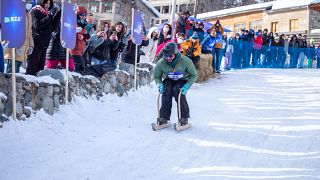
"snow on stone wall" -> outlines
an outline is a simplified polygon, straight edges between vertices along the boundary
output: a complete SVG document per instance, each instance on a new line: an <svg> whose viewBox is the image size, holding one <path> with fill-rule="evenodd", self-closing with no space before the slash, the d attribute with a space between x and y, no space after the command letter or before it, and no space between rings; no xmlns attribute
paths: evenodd
<svg viewBox="0 0 320 180"><path fill-rule="evenodd" d="M65 86L64 75L64 71L53 69L47 69L40 72L38 77L32 77L20 74L16 76L17 99L17 118L22 119L29 118L33 111L34 113L38 110L42 109L49 114L53 114L58 110L60 105L64 103ZM102 77L98 78L91 76L82 76L77 73L70 73L69 82L69 101L72 101L75 97L96 98L98 99L105 94L111 93L120 96L124 95L133 88L134 78L133 79L134 66L129 64L121 64L119 70L109 72ZM8 118L12 113L12 78L11 74L0 74L0 122L8 120ZM140 63L137 70L138 76L138 85L143 86L148 85L153 79L153 72L154 66L146 63Z"/></svg>

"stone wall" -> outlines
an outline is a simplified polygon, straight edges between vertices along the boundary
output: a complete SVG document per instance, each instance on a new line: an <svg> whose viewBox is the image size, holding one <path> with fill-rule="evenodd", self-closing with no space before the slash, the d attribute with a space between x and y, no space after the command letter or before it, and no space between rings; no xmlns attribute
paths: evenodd
<svg viewBox="0 0 320 180"><path fill-rule="evenodd" d="M310 18L309 22L310 30L309 32L314 29L319 29L320 27L320 12L315 11L311 10L310 11Z"/></svg>
<svg viewBox="0 0 320 180"><path fill-rule="evenodd" d="M21 74L16 74L17 104L17 118L21 120L30 117L32 113L42 109L49 114L54 114L64 102L65 88L65 70L49 69L39 72L39 77L29 76ZM121 63L118 70L109 72L100 78L98 78L91 76L83 76L77 73L71 72L69 74L69 94L68 101L72 101L77 97L83 97L88 98L90 97L99 99L101 97L106 94L115 94L119 96L125 95L128 91L132 89L134 85L134 66L129 64ZM0 74L0 123L8 120L8 117L12 115L12 74ZM198 75L197 82L200 83L209 79L212 74L212 67L211 63L212 59L212 54L207 55L203 54L200 61L196 66ZM153 80L153 75L154 65L147 63L140 63L137 68L138 78L138 86L144 86L150 84Z"/></svg>
<svg viewBox="0 0 320 180"><path fill-rule="evenodd" d="M32 111L36 111L42 109L49 114L53 114L58 110L60 105L64 103L65 86L64 75L64 70L57 70L47 69L39 73L39 77L28 76L20 74L16 75L17 101L17 119L24 119L30 117ZM134 72L134 66L129 64L120 64L119 70L109 72L100 78L98 78L91 76L81 76L80 74L71 72L69 76L69 95L68 100L71 101L77 96L84 97L93 97L98 99L105 94L113 93L121 97L134 87L134 80L133 76ZM12 78L11 74L0 74L0 122L8 120L8 117L12 115ZM138 77L138 86L144 86L149 84L153 79L153 70L154 68L152 64L143 63L139 64L137 69Z"/></svg>

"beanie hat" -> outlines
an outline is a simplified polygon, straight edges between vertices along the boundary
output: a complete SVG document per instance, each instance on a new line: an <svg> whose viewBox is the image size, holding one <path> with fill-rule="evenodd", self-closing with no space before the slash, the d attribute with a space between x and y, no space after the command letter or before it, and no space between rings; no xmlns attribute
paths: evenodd
<svg viewBox="0 0 320 180"><path fill-rule="evenodd" d="M87 14L87 11L85 7L81 6L77 6L77 11L76 9L77 13L78 14Z"/></svg>
<svg viewBox="0 0 320 180"><path fill-rule="evenodd" d="M174 54L177 54L178 53L178 49L175 43L170 42L166 44L163 49L163 55L166 56L170 56Z"/></svg>
<svg viewBox="0 0 320 180"><path fill-rule="evenodd" d="M198 35L196 34L195 34L190 37L193 39L199 39Z"/></svg>

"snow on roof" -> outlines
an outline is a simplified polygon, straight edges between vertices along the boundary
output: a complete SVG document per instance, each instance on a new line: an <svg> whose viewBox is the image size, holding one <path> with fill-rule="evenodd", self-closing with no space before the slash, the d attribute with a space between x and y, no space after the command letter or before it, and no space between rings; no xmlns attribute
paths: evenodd
<svg viewBox="0 0 320 180"><path fill-rule="evenodd" d="M234 14L242 13L255 11L258 10L265 10L267 7L272 5L274 3L272 2L264 2L266 3L261 3L250 5L227 9L216 11L209 12L196 15L198 16L196 17L200 19L211 18L225 16L229 15Z"/></svg>
<svg viewBox="0 0 320 180"><path fill-rule="evenodd" d="M272 10L276 10L287 9L294 8L305 7L309 5L314 4L320 3L320 0L277 0L279 1L275 1L272 7Z"/></svg>
<svg viewBox="0 0 320 180"><path fill-rule="evenodd" d="M297 8L319 3L320 3L320 0L276 0L278 1L273 1L269 2L261 3L250 5L237 7L223 10L215 11L204 13L198 15L197 18L201 19L212 18L220 17L235 14L237 14L249 12L260 10L266 10L267 7L272 7L272 10L278 10L292 8Z"/></svg>
<svg viewBox="0 0 320 180"><path fill-rule="evenodd" d="M146 5L157 17L158 18L161 16L158 10L155 9L154 6L153 6L146 0L139 0Z"/></svg>

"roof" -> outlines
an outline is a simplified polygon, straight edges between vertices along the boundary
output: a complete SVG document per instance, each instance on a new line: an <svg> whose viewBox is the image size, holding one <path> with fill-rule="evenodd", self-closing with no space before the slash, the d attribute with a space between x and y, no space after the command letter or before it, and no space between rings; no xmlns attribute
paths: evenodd
<svg viewBox="0 0 320 180"><path fill-rule="evenodd" d="M158 10L153 7L155 6L153 6L146 0L139 0L148 7L157 17L158 18L161 16Z"/></svg>
<svg viewBox="0 0 320 180"><path fill-rule="evenodd" d="M267 2L263 3L260 3L251 5L236 7L237 8L232 8L216 11L209 12L200 14L197 15L197 18L202 19L219 17L224 16L235 14L250 12L255 11L261 10L265 10L265 9L273 4L273 2Z"/></svg>
<svg viewBox="0 0 320 180"><path fill-rule="evenodd" d="M267 7L270 7L270 10L275 10L292 9L304 7L306 7L312 4L315 4L320 3L320 0L276 0L278 1L273 1L269 2L261 3L250 5L237 7L223 10L215 11L199 14L198 14L197 18L202 19L210 18L214 18L226 16L236 14L251 12L258 11L262 11L266 10Z"/></svg>
<svg viewBox="0 0 320 180"><path fill-rule="evenodd" d="M320 3L320 0L277 0L279 1L275 1L272 7L272 10L276 10L289 9L294 9L304 7L306 7L312 4L315 4Z"/></svg>

